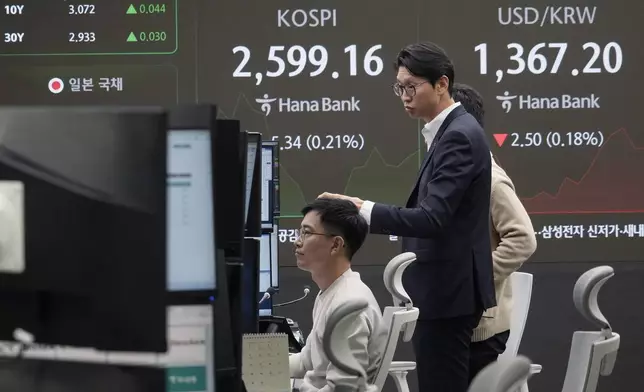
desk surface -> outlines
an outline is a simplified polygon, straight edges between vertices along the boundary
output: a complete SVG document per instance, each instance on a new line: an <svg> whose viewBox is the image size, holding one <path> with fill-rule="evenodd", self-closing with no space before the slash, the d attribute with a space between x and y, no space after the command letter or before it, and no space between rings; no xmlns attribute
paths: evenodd
<svg viewBox="0 0 644 392"><path fill-rule="evenodd" d="M211 306L174 306L168 308L168 333L169 349L167 353L112 352L96 350L92 348L35 345L23 351L23 358L33 359L111 364L115 365L172 367L179 366L205 366L207 362L209 347L212 347L211 330ZM15 342L0 341L0 357L16 357L20 352L20 345Z"/></svg>

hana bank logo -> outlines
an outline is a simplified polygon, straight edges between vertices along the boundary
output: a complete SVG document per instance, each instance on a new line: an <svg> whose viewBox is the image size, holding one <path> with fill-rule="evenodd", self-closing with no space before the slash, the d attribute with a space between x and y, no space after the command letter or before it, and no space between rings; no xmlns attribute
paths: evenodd
<svg viewBox="0 0 644 392"><path fill-rule="evenodd" d="M256 103L261 104L260 109L267 117L271 112L272 108L272 103L278 99L276 98L269 98L269 94L264 94L262 98L259 98L255 99Z"/></svg>
<svg viewBox="0 0 644 392"><path fill-rule="evenodd" d="M510 96L508 91L505 91L503 95L501 96L496 96L496 99L500 101L501 102L501 106L505 111L505 113L509 113L509 112L512 108L512 101L518 97L515 95Z"/></svg>
<svg viewBox="0 0 644 392"><path fill-rule="evenodd" d="M512 95L506 90L503 95L496 97L505 113L509 113L516 103L519 110L555 110L559 109L568 110L586 110L601 109L600 96L593 93L585 95L578 95L564 94L552 96L536 96L531 94L525 95Z"/></svg>
<svg viewBox="0 0 644 392"><path fill-rule="evenodd" d="M267 116L272 112L275 104L277 112L282 113L298 113L321 112L325 113L334 112L361 112L360 105L361 101L353 96L343 99L339 99L328 97L323 97L315 99L302 100L289 97L271 98L268 94L264 94L261 98L255 98L256 103L260 104L260 110Z"/></svg>

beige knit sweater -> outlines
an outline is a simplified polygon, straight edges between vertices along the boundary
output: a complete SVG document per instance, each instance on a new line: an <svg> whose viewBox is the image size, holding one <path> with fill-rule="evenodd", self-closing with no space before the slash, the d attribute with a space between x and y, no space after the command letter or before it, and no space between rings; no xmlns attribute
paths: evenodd
<svg viewBox="0 0 644 392"><path fill-rule="evenodd" d="M491 223L491 236L493 255L493 267L497 306L486 311L474 332L472 338L473 342L483 341L499 333L509 330L510 326L512 303L512 288L507 279L511 273L515 272L536 250L536 238L530 218L515 192L514 186L510 178L500 166L492 158L491 203L490 207Z"/></svg>

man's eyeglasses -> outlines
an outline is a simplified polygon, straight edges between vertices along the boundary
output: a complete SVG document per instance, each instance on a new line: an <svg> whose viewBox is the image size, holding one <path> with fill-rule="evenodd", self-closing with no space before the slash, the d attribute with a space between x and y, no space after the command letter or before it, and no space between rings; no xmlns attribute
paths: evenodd
<svg viewBox="0 0 644 392"><path fill-rule="evenodd" d="M300 229L297 231L298 239L299 240L303 242L304 240L310 236L316 235L323 236L331 237L335 236L334 234L322 233L313 232L307 229Z"/></svg>
<svg viewBox="0 0 644 392"><path fill-rule="evenodd" d="M403 85L399 83L395 83L391 86L394 92L396 96L402 96L405 92L407 96L412 97L416 95L416 87L429 82L425 81L422 82L415 84L413 84Z"/></svg>

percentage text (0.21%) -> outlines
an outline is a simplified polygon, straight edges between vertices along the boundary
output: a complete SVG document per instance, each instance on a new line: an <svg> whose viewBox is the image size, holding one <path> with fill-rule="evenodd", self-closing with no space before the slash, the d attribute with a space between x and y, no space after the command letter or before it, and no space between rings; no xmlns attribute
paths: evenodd
<svg viewBox="0 0 644 392"><path fill-rule="evenodd" d="M365 139L362 134L342 134L334 135L328 134L324 135L312 134L307 135L289 135L273 136L271 140L280 142L280 150L301 150L318 151L341 150L363 150L365 143Z"/></svg>

